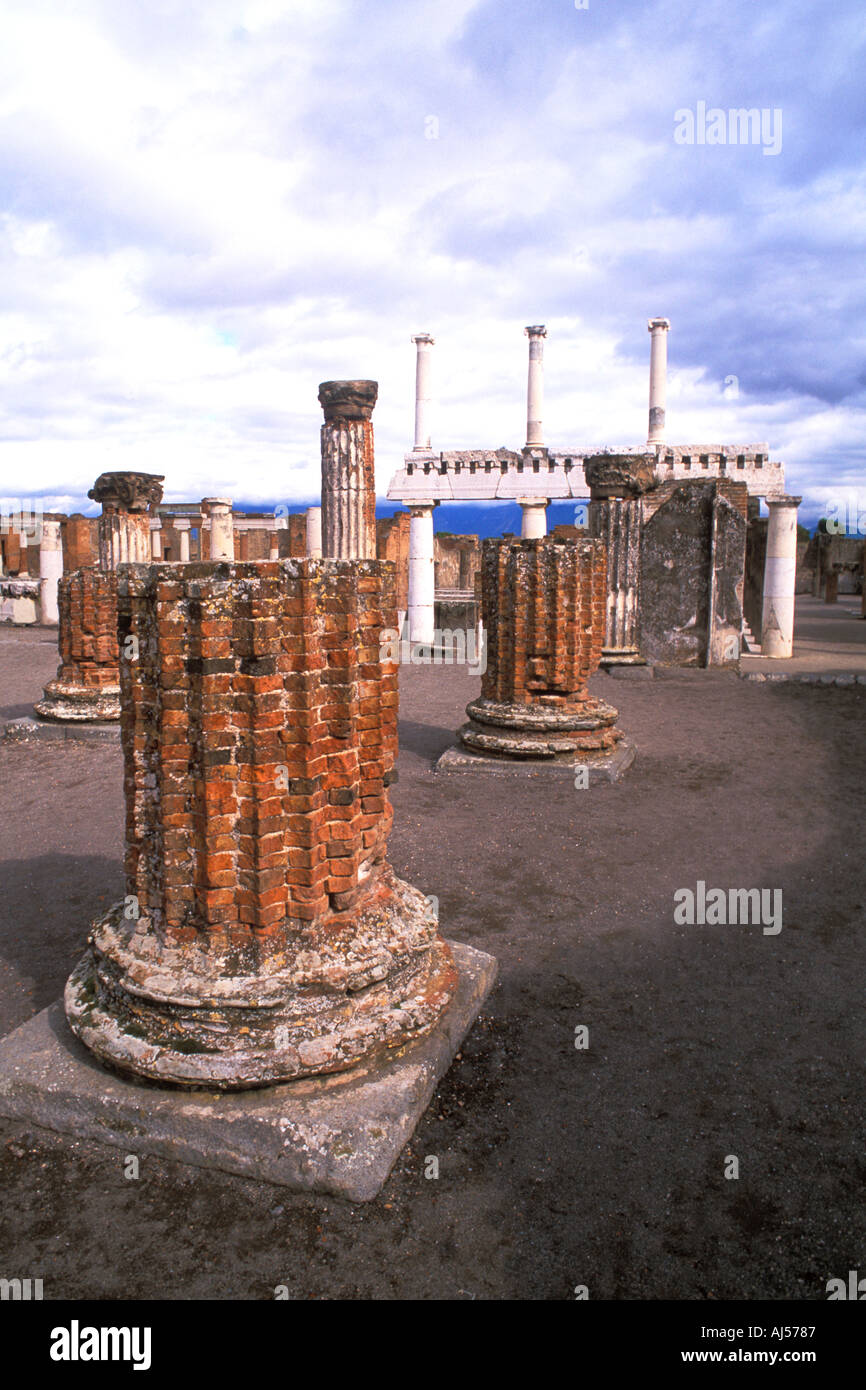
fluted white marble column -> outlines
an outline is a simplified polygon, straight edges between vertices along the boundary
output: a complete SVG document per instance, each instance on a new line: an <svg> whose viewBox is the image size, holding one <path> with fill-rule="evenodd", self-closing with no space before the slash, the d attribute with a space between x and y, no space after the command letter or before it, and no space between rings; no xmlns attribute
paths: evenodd
<svg viewBox="0 0 866 1390"><path fill-rule="evenodd" d="M59 623L58 595L58 583L63 571L61 536L61 525L60 521L43 519L41 523L40 550L40 620L43 625L55 625Z"/></svg>
<svg viewBox="0 0 866 1390"><path fill-rule="evenodd" d="M527 326L524 330L529 339L529 351L527 393L527 423L526 446L543 446L543 341L547 334L546 326L542 325Z"/></svg>
<svg viewBox="0 0 866 1390"><path fill-rule="evenodd" d="M669 320L665 318L655 318L648 321L648 330L651 336L649 401L649 423L648 444L664 443L665 437L667 354L667 336L670 326Z"/></svg>
<svg viewBox="0 0 866 1390"><path fill-rule="evenodd" d="M210 561L234 561L234 537L231 500L223 498L205 498L201 503L203 517L209 519L210 529Z"/></svg>
<svg viewBox="0 0 866 1390"><path fill-rule="evenodd" d="M434 640L435 620L435 580L433 510L435 505L434 501L413 501L409 504L410 518L409 543L408 599L409 636L411 642L432 645Z"/></svg>
<svg viewBox="0 0 866 1390"><path fill-rule="evenodd" d="M547 508L549 498L517 498L522 510L521 539L532 539L543 538L547 533Z"/></svg>
<svg viewBox="0 0 866 1390"><path fill-rule="evenodd" d="M429 451L431 447L431 431L430 418L432 391L432 347L436 341L427 333L414 336L412 340L416 345L415 433L414 438L414 451Z"/></svg>
<svg viewBox="0 0 866 1390"><path fill-rule="evenodd" d="M762 655L774 658L790 658L793 653L793 642L797 541L797 510L802 497L785 495L767 500L769 515L764 580L762 622Z"/></svg>

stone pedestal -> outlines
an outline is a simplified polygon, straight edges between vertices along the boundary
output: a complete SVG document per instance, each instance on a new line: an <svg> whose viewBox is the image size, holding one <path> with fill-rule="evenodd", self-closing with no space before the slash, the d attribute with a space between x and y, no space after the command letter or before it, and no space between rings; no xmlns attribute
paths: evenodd
<svg viewBox="0 0 866 1390"><path fill-rule="evenodd" d="M237 1089L346 1069L399 1048L432 1030L455 990L456 972L427 898L395 875L385 856L392 815L388 790L396 754L397 666L382 659L381 632L395 625L393 570L387 563L286 560L253 564L127 567L119 577L119 629L122 645L132 637L139 657L122 665L124 781L127 802L126 899L94 924L86 954L66 986L66 1012L73 1031L101 1060L122 1071L177 1085Z"/></svg>
<svg viewBox="0 0 866 1390"><path fill-rule="evenodd" d="M323 407L325 420L321 430L322 504L322 548L325 558L358 559L376 559L374 446L372 416L378 392L377 382L365 380L323 382L319 388L319 400Z"/></svg>
<svg viewBox="0 0 866 1390"><path fill-rule="evenodd" d="M797 538L797 511L801 498L787 495L767 500L769 515L765 566L762 620L762 656L785 659L792 657L795 596Z"/></svg>
<svg viewBox="0 0 866 1390"><path fill-rule="evenodd" d="M487 641L487 666L482 678L482 697L466 706L469 721L458 734L465 749L496 758L571 762L586 765L609 758L624 736L616 726L617 709L589 695L586 682L599 663L604 632L606 596L606 555L602 541L545 539L529 541L484 540L482 551L482 602Z"/></svg>
<svg viewBox="0 0 866 1390"><path fill-rule="evenodd" d="M40 620L43 625L54 625L59 624L58 587L63 571L61 532L61 524L59 520L43 519L41 525L40 550Z"/></svg>
<svg viewBox="0 0 866 1390"><path fill-rule="evenodd" d="M99 566L82 568L65 575L58 583L59 654L61 659L56 678L45 687L43 698L33 708L41 719L67 724L120 719L115 570L122 563L150 560L151 508L161 501L163 476L132 472L108 472L100 475L87 495L103 505L97 526Z"/></svg>

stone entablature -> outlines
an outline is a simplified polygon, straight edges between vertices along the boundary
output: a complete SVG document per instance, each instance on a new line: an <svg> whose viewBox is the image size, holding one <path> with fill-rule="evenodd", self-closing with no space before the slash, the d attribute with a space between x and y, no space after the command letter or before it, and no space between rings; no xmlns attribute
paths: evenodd
<svg viewBox="0 0 866 1390"><path fill-rule="evenodd" d="M690 444L603 448L588 446L569 450L527 449L520 452L504 448L410 453L405 456L403 470L395 474L387 493L388 499L408 502L423 497L439 501L510 500L534 495L552 500L588 498L591 492L584 476L583 459L605 455L640 458L653 453L658 482L683 479L727 477L747 483L750 495L765 497L785 494L784 464L769 459L769 444L762 442L744 444Z"/></svg>

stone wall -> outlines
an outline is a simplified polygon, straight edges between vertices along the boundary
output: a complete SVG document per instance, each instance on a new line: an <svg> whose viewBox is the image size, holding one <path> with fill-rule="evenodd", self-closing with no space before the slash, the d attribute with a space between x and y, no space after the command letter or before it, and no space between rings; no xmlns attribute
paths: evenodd
<svg viewBox="0 0 866 1390"><path fill-rule="evenodd" d="M693 666L734 664L739 657L743 615L748 490L746 484L720 479L715 481L663 484L643 496L644 517L640 563L640 649L652 663Z"/></svg>

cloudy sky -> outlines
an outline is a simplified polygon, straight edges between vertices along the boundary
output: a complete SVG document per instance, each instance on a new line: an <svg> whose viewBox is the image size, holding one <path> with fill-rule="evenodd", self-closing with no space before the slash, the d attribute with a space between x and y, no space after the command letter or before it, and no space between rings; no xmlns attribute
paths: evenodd
<svg viewBox="0 0 866 1390"><path fill-rule="evenodd" d="M545 429L549 445L642 443L646 437L648 316L671 318L668 436L673 442L767 440L814 517L844 487L866 493L866 365L864 142L866 8L860 0L470 0L0 0L0 498L38 497L63 511L86 506L86 489L104 468L164 472L167 501L221 494L263 504L311 502L319 492L317 383L326 378L376 377L377 480L382 495L412 438L415 332L436 336L434 446L522 445L525 431L526 323L547 323ZM696 143L703 108L765 110L767 135L752 143ZM695 143L684 143L683 111L696 113Z"/></svg>

